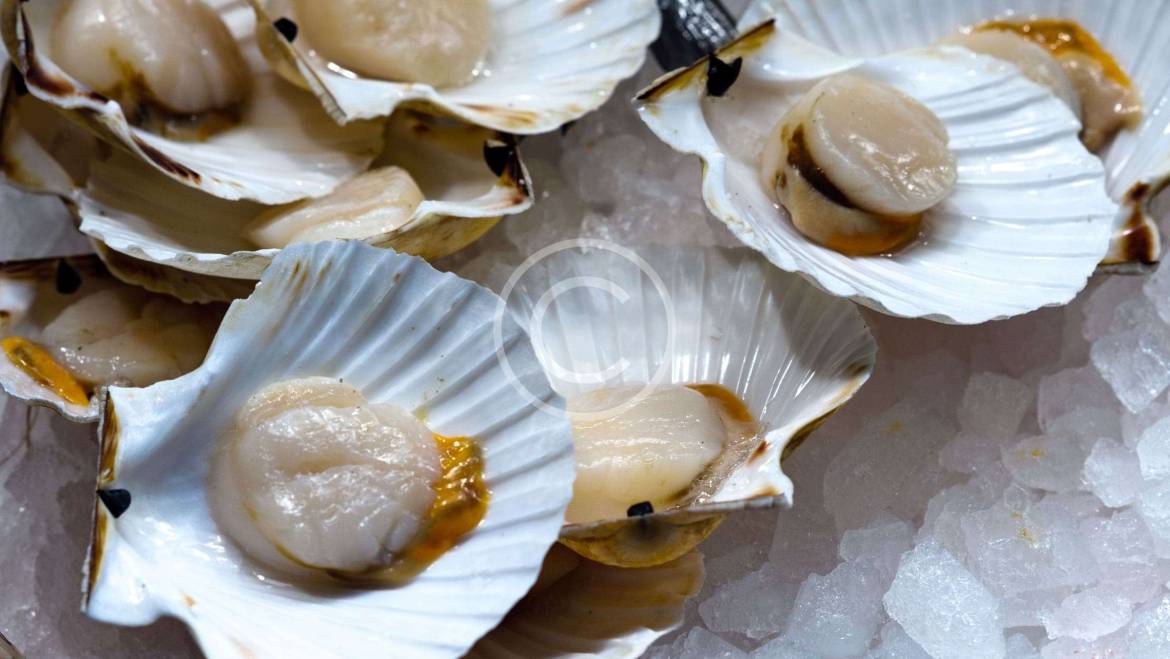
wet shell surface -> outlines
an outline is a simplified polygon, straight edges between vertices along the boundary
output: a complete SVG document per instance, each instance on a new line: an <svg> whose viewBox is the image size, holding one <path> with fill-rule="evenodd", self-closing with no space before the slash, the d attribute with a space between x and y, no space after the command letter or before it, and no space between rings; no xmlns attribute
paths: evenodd
<svg viewBox="0 0 1170 659"><path fill-rule="evenodd" d="M744 29L774 16L778 28L845 55L871 57L900 50L927 46L964 28L997 19L1018 20L1049 18L1073 20L1092 34L1130 77L1143 102L1142 121L1135 129L1119 133L1101 154L1110 197L1122 207L1114 222L1114 239L1102 264L1108 269L1124 271L1159 262L1162 242L1156 223L1164 218L1151 210L1151 200L1170 183L1170 112L1167 108L1170 73L1163 64L1170 58L1170 41L1163 37L1170 31L1170 12L1165 1L1124 0L1109 2L1086 2L1078 0L943 0L931 3L929 12L905 0L755 0L745 13L740 26Z"/></svg>
<svg viewBox="0 0 1170 659"><path fill-rule="evenodd" d="M126 153L77 140L85 135L35 97L7 94L0 154L17 163L25 187L62 196L76 208L82 231L100 243L100 253L117 276L130 282L191 301L228 300L248 294L247 281L232 286L229 279L256 280L278 249L258 247L246 234L256 215L271 209L255 202L222 200L168 179ZM451 120L404 110L391 119L385 134L386 149L373 165L399 167L410 174L426 198L392 227L357 236L365 242L433 259L450 254L479 238L501 218L531 208L532 188L517 147L508 136ZM82 171L69 173L79 163L86 163ZM33 127L24 117L34 117L38 124ZM198 276L215 278L204 282Z"/></svg>
<svg viewBox="0 0 1170 659"><path fill-rule="evenodd" d="M510 308L531 333L536 350L557 392L567 398L584 392L626 385L720 385L738 397L759 425L761 439L748 458L713 484L713 495L696 503L639 516L568 525L562 530L562 542L587 557L606 564L633 567L656 565L678 557L706 538L728 511L789 505L793 486L781 469L781 460L827 416L846 403L867 380L874 366L876 344L856 308L772 267L759 255L747 249L652 248L631 252L615 246L582 250L560 244L531 256L528 269L503 292Z"/></svg>
<svg viewBox="0 0 1170 659"><path fill-rule="evenodd" d="M547 557L538 583L495 629L477 643L467 655L468 659L525 659L529 657L580 657L585 655L607 659L637 659L654 641L682 624L687 599L697 594L702 587L705 574L702 554L694 550L664 565L645 568L621 568L600 564L580 557L564 547L554 546Z"/></svg>
<svg viewBox="0 0 1170 659"><path fill-rule="evenodd" d="M327 194L342 181L364 170L381 147L381 125L365 122L342 127L330 119L313 96L280 79L265 62L255 43L255 15L243 0L207 0L207 4L220 15L240 47L252 76L251 90L241 110L240 122L201 141L178 140L131 125L119 103L91 90L62 70L49 56L49 33L65 0L34 2L3 0L0 22L6 47L27 88L35 96L68 112L77 120L105 140L124 147L137 158L177 182L225 199L248 199L272 205Z"/></svg>
<svg viewBox="0 0 1170 659"><path fill-rule="evenodd" d="M1067 106L1004 62L952 46L900 52L868 60L842 56L813 44L769 21L749 30L717 54L727 64L742 57L742 68L731 85L710 96L707 61L666 75L638 96L640 116L661 139L680 151L698 154L706 164L702 191L708 208L744 241L782 269L801 274L834 295L850 298L885 313L969 325L1067 303L1082 289L1107 250L1118 205L1106 195L1104 166L1078 140L1080 124ZM798 232L759 175L760 148L782 114L819 80L844 72L882 82L914 98L935 113L945 125L959 174L954 190L941 204L925 213L923 233L912 243L883 256L849 257L814 243Z"/></svg>
<svg viewBox="0 0 1170 659"><path fill-rule="evenodd" d="M599 107L613 92L618 82L635 74L644 60L647 46L657 37L661 20L657 5L651 0L554 0L545 2L489 0L491 14L489 44L485 59L469 82L438 88L422 83L398 82L361 76L321 59L306 43L305 29L296 29L296 16L290 0L250 0L256 11L265 52L287 74L317 95L328 112L340 122L387 116L402 104L430 105L474 124L523 135L551 131Z"/></svg>
<svg viewBox="0 0 1170 659"><path fill-rule="evenodd" d="M572 487L573 459L570 431L565 416L541 412L514 388L512 376L553 409L560 406L523 331L508 318L501 318L500 343L493 341L493 319L502 306L498 298L476 284L434 270L420 259L352 242L327 242L288 248L275 258L251 297L232 304L203 366L188 375L143 389L111 388L104 409L95 529L87 566L84 607L90 617L113 624L140 625L167 614L185 621L208 657L459 656L500 621L535 582L545 553L556 538ZM212 519L205 487L211 452L247 398L269 383L311 376L340 378L374 403L392 403L421 418L434 433L475 438L481 450L490 501L482 522L414 579L397 588L302 588L270 576L243 556ZM500 367L496 350L513 368L510 376Z"/></svg>
<svg viewBox="0 0 1170 659"><path fill-rule="evenodd" d="M83 129L65 120L49 105L40 101L24 91L23 79L9 65L6 57L0 57L0 91L2 102L0 109L0 170L4 181L29 192L67 197L88 178L88 163L102 146L95 137Z"/></svg>
<svg viewBox="0 0 1170 659"><path fill-rule="evenodd" d="M146 302L150 298L114 278L95 255L74 257L0 263L0 339L20 337L39 345L46 330L71 305L100 292L119 294L125 292ZM50 366L34 369L40 377L33 377L28 369L17 366L8 351L0 352L0 386L13 397L51 408L74 422L92 422L98 420L100 392L105 385L82 386L83 402L75 394L79 376L64 367L55 351L46 346L47 355L62 372ZM128 352L133 346L121 347L108 341L100 349L111 364L130 358ZM217 323L223 312L222 306L191 307L193 313L209 324ZM75 308L73 314L83 335L102 332L94 323L107 321L85 321L85 312ZM147 366L138 371L167 372ZM112 335L118 333L112 330L102 333Z"/></svg>

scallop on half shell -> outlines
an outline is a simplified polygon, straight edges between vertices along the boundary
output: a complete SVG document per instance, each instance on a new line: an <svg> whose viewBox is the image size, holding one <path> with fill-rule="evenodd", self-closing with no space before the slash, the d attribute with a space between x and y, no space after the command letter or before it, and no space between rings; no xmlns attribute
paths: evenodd
<svg viewBox="0 0 1170 659"><path fill-rule="evenodd" d="M366 168L381 147L381 125L369 121L342 127L331 119L312 95L282 80L265 62L255 41L255 16L245 2L234 0L141 0L121 5L103 0L49 0L38 2L4 0L0 8L0 26L9 55L29 93L61 110L106 141L118 145L163 176L221 198L279 204L323 195ZM225 67L241 69L240 97L230 101L230 117L199 122L208 115L171 98L208 85L212 101L218 99L215 78L229 75L208 60L217 45L240 60ZM190 134L168 131L139 121L135 99L149 92L166 96L168 122L197 126ZM102 20L105 11L132 11L130 21ZM111 82L103 65L122 72L122 80ZM69 73L67 69L103 88L102 94ZM124 35L106 28L115 24L133 32ZM209 40L204 49L199 46L200 35Z"/></svg>
<svg viewBox="0 0 1170 659"><path fill-rule="evenodd" d="M218 304L186 304L166 296L154 295L114 279L95 255L0 263L0 386L12 396L53 409L74 422L92 422L98 420L100 392L114 384L135 384L143 386L178 376L195 368L202 360L225 309Z"/></svg>
<svg viewBox="0 0 1170 659"><path fill-rule="evenodd" d="M640 69L648 46L658 34L661 18L654 0L551 0L543 2L518 2L514 0L446 0L424 3L378 0L320 3L301 0L249 0L256 10L261 47L282 74L314 92L331 115L340 122L389 115L401 104L432 106L477 125L518 134L533 134L551 131L599 107L612 94L617 84ZM347 47L364 40L382 37L386 42L365 47L378 55L399 49L394 30L403 30L401 40L413 48L384 63L374 65L372 56L345 52ZM395 12L412 16L373 20L374 12ZM439 66L436 59L462 69L458 74ZM363 34L373 24L384 34ZM478 57L465 54L470 47L479 48Z"/></svg>
<svg viewBox="0 0 1170 659"><path fill-rule="evenodd" d="M556 539L571 492L573 455L569 424L562 413L546 413L517 392L512 377L553 410L561 407L519 325L502 317L496 337L491 330L500 308L497 296L473 283L435 270L420 259L350 241L296 246L281 252L269 266L252 296L231 305L203 365L185 376L144 388L110 388L100 426L99 496L84 588L84 609L93 619L136 626L168 614L186 622L208 658L349 656L459 657L499 622L536 582L543 556ZM449 545L432 544L431 526L419 540L427 561L407 579L383 584L377 574L304 566L319 579L271 570L266 558L239 547L255 547L235 526L219 526L213 507L227 504L208 487L213 462L246 449L219 443L243 423L241 414L263 420L289 400L272 385L289 381L330 383L319 395L359 396L374 409L389 406L436 435L462 439L477 457L477 472L445 472L439 482L475 489L485 506ZM365 472L332 467L332 448L307 455L305 478L327 489ZM441 498L430 511L461 515L459 499ZM296 545L283 546L267 535L283 557L300 560ZM336 517L308 520L306 528L328 527ZM344 423L328 442L348 441ZM284 449L252 457L282 459ZM501 358L513 367L507 374L500 366ZM343 537L363 542L361 533ZM378 528L382 512L369 523Z"/></svg>
<svg viewBox="0 0 1170 659"><path fill-rule="evenodd" d="M133 159L117 154L93 163L87 187L76 197L81 231L118 252L134 258L199 274L242 279L256 279L280 248L270 246L291 239L294 243L325 239L355 239L432 259L454 253L480 237L503 217L523 212L533 204L530 182L516 146L507 136L450 120L407 111L397 114L387 127L385 152L374 162L373 169L344 183L327 196L278 207L265 207L255 203L214 199L154 175ZM306 224L318 233L295 234L296 229L273 226L281 217ZM405 171L411 190L386 199ZM352 216L355 222L338 230L325 226L332 218Z"/></svg>
<svg viewBox="0 0 1170 659"><path fill-rule="evenodd" d="M610 244L585 242L583 250L562 242L530 256L502 293L514 315L528 328L538 355L556 391L567 399L577 445L578 475L561 542L591 560L622 567L647 567L679 558L709 535L728 512L791 504L792 483L781 471L781 461L829 415L848 402L872 373L877 345L856 308L772 267L766 260L748 249L648 248L633 252Z"/></svg>
<svg viewBox="0 0 1170 659"><path fill-rule="evenodd" d="M454 120L403 110L386 125L383 151L368 172L359 173L323 197L275 206L217 198L169 179L130 155L97 142L37 98L12 92L4 96L0 137L0 155L18 186L63 197L76 211L83 232L99 243L98 251L115 275L132 283L194 301L228 300L245 295L281 245L327 239L355 239L432 259L448 255L479 238L503 217L523 212L532 206L532 189L516 143L510 136Z"/></svg>
<svg viewBox="0 0 1170 659"><path fill-rule="evenodd" d="M1003 61L949 45L895 53L867 60L836 54L768 21L747 31L708 60L664 76L638 96L640 116L658 136L679 151L697 154L704 161L703 194L707 207L741 239L784 270L799 273L833 295L849 298L888 314L969 325L1071 301L1106 255L1119 206L1107 195L1105 168L1079 141L1080 122L1064 103ZM844 74L895 89L935 114L946 131L958 178L948 196L924 214L920 233L905 245L875 256L849 256L816 243L799 232L761 174L764 147L783 116L821 81ZM880 121L854 109L853 116Z"/></svg>
<svg viewBox="0 0 1170 659"><path fill-rule="evenodd" d="M774 16L777 28L848 56L871 57L899 50L924 47L955 35L958 31L997 21L1016 23L1037 20L1073 21L1091 35L1131 81L1143 108L1139 124L1117 134L1098 154L1103 159L1108 195L1121 207L1114 224L1114 239L1102 263L1106 270L1139 271L1156 264L1161 257L1161 237L1156 223L1166 218L1151 209L1151 201L1170 184L1170 114L1165 110L1170 73L1163 64L1170 56L1170 41L1162 37L1170 31L1170 13L1164 1L1122 0L1111 2L1083 2L1076 0L943 0L931 3L928 12L901 0L755 0L745 13L740 27L747 27Z"/></svg>

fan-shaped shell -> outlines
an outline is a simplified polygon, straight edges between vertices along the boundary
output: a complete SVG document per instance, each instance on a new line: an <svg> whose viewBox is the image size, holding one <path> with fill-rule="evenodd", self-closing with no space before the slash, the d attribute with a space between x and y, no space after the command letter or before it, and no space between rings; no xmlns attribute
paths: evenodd
<svg viewBox="0 0 1170 659"><path fill-rule="evenodd" d="M57 194L77 209L82 231L100 243L99 253L118 277L154 291L175 295L187 301L228 300L245 295L278 249L259 249L243 235L243 230L265 206L253 202L223 200L169 180L133 157L103 146L32 95L5 94L0 126L0 153L15 182L34 191ZM509 136L458 122L404 110L390 120L385 137L387 148L374 164L400 167L409 171L427 197L406 222L386 233L367 236L364 241L433 259L452 253L479 238L503 216L519 213L532 207L532 188L517 146ZM229 279L242 280L231 286Z"/></svg>
<svg viewBox="0 0 1170 659"><path fill-rule="evenodd" d="M0 8L0 28L11 58L31 94L70 113L72 117L106 141L117 144L170 179L225 199L249 199L272 205L326 194L341 182L364 170L380 149L381 126L366 122L343 127L336 125L320 107L313 96L281 80L264 61L255 43L255 16L243 0L206 0L217 11L237 40L254 75L252 92L244 106L240 123L203 141L178 141L130 125L120 105L89 89L57 67L47 51L48 33L64 0L47 0L29 3L18 0L4 0Z"/></svg>
<svg viewBox="0 0 1170 659"><path fill-rule="evenodd" d="M743 16L741 26L750 26L773 16L779 28L846 55L875 56L903 49L922 47L965 27L1001 18L1057 18L1074 20L1093 34L1127 72L1143 99L1144 117L1137 129L1120 133L1102 154L1109 196L1122 207L1115 221L1115 237L1103 263L1107 268L1123 270L1157 263L1161 255L1161 238L1156 223L1162 219L1150 210L1150 201L1170 183L1170 113L1167 108L1170 73L1163 64L1170 58L1170 41L1163 37L1170 31L1170 7L1165 0L1113 0L1109 2L1086 2L1079 0L943 0L931 3L928 10L908 0L754 0Z"/></svg>
<svg viewBox="0 0 1170 659"><path fill-rule="evenodd" d="M1078 141L1079 123L1069 109L1044 89L1023 78L1014 66L952 46L896 53L869 60L840 56L783 30L770 21L748 31L717 54L727 62L743 57L742 71L725 97L708 98L705 62L663 77L639 96L641 117L658 136L678 150L699 155L706 162L703 191L707 206L743 240L784 270L800 273L831 294L849 298L889 314L968 324L1025 313L1041 307L1068 303L1082 288L1107 251L1117 205L1106 195L1104 168ZM820 78L847 71L884 82L914 97L936 113L945 124L958 167L958 182L951 196L926 214L924 238L890 255L852 258L818 245L799 234L762 180L755 151L787 107Z"/></svg>
<svg viewBox="0 0 1170 659"><path fill-rule="evenodd" d="M533 584L546 551L555 540L570 496L573 468L570 431L564 415L541 412L520 395L497 361L497 351L512 364L514 376L553 410L560 407L521 328L503 317L498 344L490 328L501 307L498 298L476 284L434 270L420 259L352 242L326 242L288 248L274 259L251 297L232 304L203 365L188 375L143 389L111 388L103 414L99 490L130 506L97 505L94 537L89 556L84 608L91 618L135 626L167 614L187 622L204 652L211 658L357 656L458 657L496 624ZM485 481L491 496L485 519L452 548L405 586L338 591L305 589L257 575L236 548L222 536L210 514L205 489L210 451L249 395L270 382L305 376L335 376L360 389L371 402L391 402L422 416L434 432L476 438L482 450Z"/></svg>
<svg viewBox="0 0 1170 659"><path fill-rule="evenodd" d="M621 568L600 564L577 556L563 547L554 546L545 560L545 567L536 586L491 633L479 641L467 655L468 659L524 659L537 656L547 658L588 656L609 659L637 659L654 641L682 624L686 600L698 593L704 581L703 556L696 550L663 565L645 568ZM547 578L556 580L542 589L541 582Z"/></svg>
<svg viewBox="0 0 1170 659"><path fill-rule="evenodd" d="M654 0L556 0L541 2L522 0L488 0L492 10L491 43L481 74L465 85L438 89L426 84L385 81L338 72L308 55L300 40L289 43L275 26L277 19L289 19L287 3L249 0L255 9L266 54L319 97L326 110L340 122L389 115L402 104L432 106L477 125L518 134L532 134L550 131L599 107L612 94L618 82L635 74L644 60L647 46L657 37L661 18Z"/></svg>
<svg viewBox="0 0 1170 659"><path fill-rule="evenodd" d="M93 163L87 189L77 197L82 232L131 257L195 273L254 280L279 250L255 248L242 234L242 230L263 208L255 203L215 199L155 176L133 159L116 154ZM365 242L434 259L452 253L478 238L503 216L522 212L532 205L531 188L517 149L496 133L407 111L396 116L388 129L389 149L375 164L396 165L408 170L427 196L407 223L388 233L366 237ZM484 152L494 148L500 150L499 172L494 172L484 160Z"/></svg>
<svg viewBox="0 0 1170 659"><path fill-rule="evenodd" d="M528 329L554 388L564 397L597 388L634 384L719 384L738 396L762 427L763 442L747 461L735 469L707 502L639 517L569 525L562 530L562 542L586 556L602 563L632 567L654 565L679 557L707 536L727 512L790 504L793 484L781 471L781 460L827 416L846 403L868 378L873 368L876 345L856 308L770 266L760 255L745 249L653 248L631 252L615 246L582 251L559 243L532 256L503 294L514 313Z"/></svg>

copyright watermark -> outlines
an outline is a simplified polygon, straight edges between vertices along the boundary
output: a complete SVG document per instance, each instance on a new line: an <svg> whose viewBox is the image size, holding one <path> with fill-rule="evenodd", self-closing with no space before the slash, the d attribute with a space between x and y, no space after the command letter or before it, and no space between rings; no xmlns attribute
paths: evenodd
<svg viewBox="0 0 1170 659"><path fill-rule="evenodd" d="M607 419L641 402L656 386L669 381L674 351L675 313L670 292L661 275L634 250L600 239L575 239L554 243L532 254L511 274L500 293L501 300L493 322L495 353L512 386L537 408L560 417L565 411L544 401L518 377L509 359L504 336L505 317L512 316L529 335L535 354L553 388L567 398L586 392L623 387L621 391L592 397L586 404L573 406L569 413L574 422Z"/></svg>

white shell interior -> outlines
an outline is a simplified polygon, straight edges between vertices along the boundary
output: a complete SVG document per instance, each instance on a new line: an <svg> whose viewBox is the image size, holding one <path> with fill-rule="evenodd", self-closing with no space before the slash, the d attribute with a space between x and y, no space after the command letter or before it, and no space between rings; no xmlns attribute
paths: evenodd
<svg viewBox="0 0 1170 659"><path fill-rule="evenodd" d="M132 157L116 150L90 160L84 189L74 189L54 158L67 162L92 158L88 145L54 154L21 124L9 124L4 132L4 147L24 145L23 168L42 178L62 182L48 189L75 202L83 232L125 256L199 274L240 279L256 279L278 249L260 249L246 239L241 230L265 207L255 202L223 200L172 180ZM518 178L496 176L484 161L483 144L496 138L494 132L414 113L398 113L387 128L387 150L374 164L400 166L409 171L427 196L408 222L391 233L369 236L364 241L375 245L447 218L489 218L521 213L533 205L528 174L516 154ZM63 117L47 117L43 122L61 135L75 135ZM28 111L45 111L49 108L39 103ZM25 109L19 100L7 106Z"/></svg>
<svg viewBox="0 0 1170 659"><path fill-rule="evenodd" d="M1135 130L1121 132L1101 155L1105 165L1108 193L1120 204L1137 183L1148 183L1157 191L1164 188L1170 176L1170 70L1164 64L1170 60L1170 14L1162 1L1114 0L1105 3L1082 0L931 0L928 10L913 0L753 0L740 21L741 29L774 17L778 28L835 51L852 56L876 56L894 51L926 46L962 28L995 19L1061 18L1074 20L1093 34L1128 74L1143 99L1143 119ZM1160 252L1160 237L1155 226L1151 228L1155 256ZM1131 210L1125 208L1115 223L1123 231ZM1140 210L1150 213L1148 205Z"/></svg>
<svg viewBox="0 0 1170 659"><path fill-rule="evenodd" d="M583 251L561 242L530 257L530 266L504 294L511 310L528 329L538 355L556 391L564 396L599 388L646 383L719 384L739 396L761 426L768 449L735 470L705 506L721 509L755 498L780 506L791 502L792 482L781 472L780 457L789 440L807 426L846 403L871 374L877 345L857 310L850 302L828 296L800 279L777 270L757 254L747 249L645 248L635 253L613 245Z"/></svg>
<svg viewBox="0 0 1170 659"><path fill-rule="evenodd" d="M700 591L704 580L703 555L696 550L673 561L649 568L622 568L604 565L581 558L578 566L545 590L531 593L521 600L500 625L478 642L466 656L470 659L526 659L537 656L547 659L589 656L606 659L636 659L658 639L682 624L687 599ZM559 545L552 549L574 560L575 554Z"/></svg>
<svg viewBox="0 0 1170 659"><path fill-rule="evenodd" d="M501 343L493 341L493 318L504 312L498 298L476 284L436 271L421 260L353 242L329 242L286 249L272 262L251 298L233 303L203 366L184 377L142 389L111 388L103 432L103 469L100 487L129 490L132 505L116 520L100 503L97 510L99 532L91 554L86 612L100 621L136 625L168 614L187 622L208 657L300 657L349 656L457 657L497 623L533 584L547 548L555 541L571 491L573 460L569 425L563 415L545 413L531 405L501 368L497 356L509 360L515 377L553 409L560 407L522 330L508 318L501 318ZM205 483L209 453L247 396L266 383L310 375L337 377L357 387L373 402L393 402L421 416L436 433L473 436L481 443L491 500L483 522L409 584L395 589L305 590L257 574L233 545L222 537L208 510Z"/></svg>
<svg viewBox="0 0 1170 659"><path fill-rule="evenodd" d="M890 314L964 324L978 323L1068 302L1082 289L1107 250L1118 207L1106 194L1103 164L1078 142L1079 122L1065 105L1004 62L953 47L901 52L865 61L838 55L765 23L729 48L722 58L744 57L742 73L724 98L707 98L705 69L700 65L665 78L641 96L640 114L649 127L676 150L698 154L706 163L703 192L707 206L743 240L784 270L800 273L825 290ZM785 110L820 78L845 71L884 82L921 101L945 122L958 167L958 182L950 197L926 214L923 239L890 255L851 258L811 242L797 231L759 175L758 148Z"/></svg>
<svg viewBox="0 0 1170 659"><path fill-rule="evenodd" d="M30 91L40 99L76 112L79 119L106 139L120 143L135 156L175 180L224 199L248 199L273 204L326 194L342 181L365 169L381 147L381 125L367 122L339 127L320 107L314 96L280 79L263 59L255 42L255 15L244 0L205 0L222 15L255 75L249 100L245 104L241 123L200 142L173 140L129 125L118 103L98 97L55 65L46 51L49 30L63 0L26 3L19 0L3 0L4 39L13 60L25 72L33 68L55 81L52 85L38 84L37 78L26 75Z"/></svg>
<svg viewBox="0 0 1170 659"><path fill-rule="evenodd" d="M658 36L661 18L654 0L489 0L493 16L491 46L479 74L469 83L455 87L437 89L425 84L396 82L360 77L334 70L308 55L298 40L283 51L327 109L340 122L390 115L398 105L409 102L428 103L474 124L519 134L532 134L550 131L599 107L612 94L617 84L637 71L644 60L647 46ZM267 13L253 1L261 21L269 24L283 16Z"/></svg>

